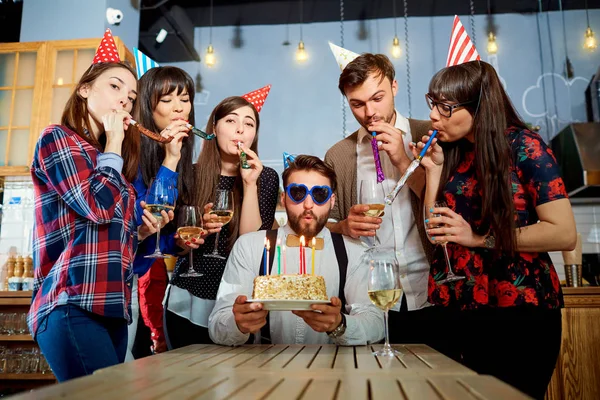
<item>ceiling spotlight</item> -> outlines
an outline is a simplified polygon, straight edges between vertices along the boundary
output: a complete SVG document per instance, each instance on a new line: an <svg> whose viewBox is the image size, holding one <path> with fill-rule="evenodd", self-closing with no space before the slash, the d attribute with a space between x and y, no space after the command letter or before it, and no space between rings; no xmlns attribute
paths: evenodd
<svg viewBox="0 0 600 400"><path fill-rule="evenodd" d="M164 29L160 29L160 30L157 35L155 40L159 43L163 43L168 34L168 32Z"/></svg>

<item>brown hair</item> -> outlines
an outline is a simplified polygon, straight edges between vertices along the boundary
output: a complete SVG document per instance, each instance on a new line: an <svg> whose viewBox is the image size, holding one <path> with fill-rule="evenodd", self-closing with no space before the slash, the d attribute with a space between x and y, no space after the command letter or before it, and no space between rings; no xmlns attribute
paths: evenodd
<svg viewBox="0 0 600 400"><path fill-rule="evenodd" d="M488 229L495 235L497 248L512 254L516 251L516 230L511 175L511 152L505 132L508 127L526 129L526 125L519 116L503 88L495 70L490 64L480 61L473 61L442 69L432 79L429 86L429 93L437 101L470 102L464 106L473 116L473 131L475 144L475 162L477 174L482 190L482 208L481 213L483 222L481 234L486 234ZM459 141L455 143L441 143L444 149L445 159L441 180L443 186L455 172L463 157L464 151Z"/></svg>
<svg viewBox="0 0 600 400"><path fill-rule="evenodd" d="M104 147L93 135L84 135L85 130L91 133L92 130L88 116L87 99L83 98L79 93L81 88L87 85L91 86L100 75L113 68L121 68L125 69L131 73L137 82L136 73L129 64L124 62L114 63L102 63L92 64L83 74L66 104L62 115L61 122L62 125L77 133L85 140L100 151L103 151ZM124 162L122 173L129 182L133 182L137 176L140 151L140 136L138 132L130 127L125 134L125 137L122 144L122 155Z"/></svg>
<svg viewBox="0 0 600 400"><path fill-rule="evenodd" d="M210 202L214 201L215 194L219 181L221 169L221 155L217 140L214 139L209 141L205 141L201 152L198 158L195 174L195 182L198 187L195 193L195 204L201 207ZM254 112L256 123L256 135L250 147L251 150L258 154L258 139L260 122L259 115L255 108L249 101L242 97L236 96L232 96L221 101L212 112L209 118L205 131L209 134L214 133L216 124L223 118L241 107L250 106ZM238 236L239 230L239 223L243 190L242 177L238 174L235 180L233 192L234 208L234 212L233 217L229 224L229 230L228 249L230 250ZM260 190L260 182L258 182L258 190Z"/></svg>
<svg viewBox="0 0 600 400"><path fill-rule="evenodd" d="M195 125L194 105L195 85L190 75L180 68L171 66L156 67L149 70L141 77L138 83L138 97L133 115L135 120L145 127L154 132L160 132L154 121L153 113L162 97L175 91L179 95L185 91L187 92L191 106L189 117L189 123ZM193 157L195 135L190 132L188 137L183 141L181 151L181 158L177 166L178 178L178 204L192 204L192 187L194 186ZM152 179L156 176L165 156L164 146L143 135L141 140L144 156L140 160L140 171L145 185L149 186Z"/></svg>
<svg viewBox="0 0 600 400"><path fill-rule="evenodd" d="M289 167L285 169L282 176L284 188L287 187L289 178L292 173L299 171L309 171L316 172L329 179L332 192L335 192L337 185L337 180L335 171L327 164L318 157L309 155L298 155L293 162L291 162Z"/></svg>
<svg viewBox="0 0 600 400"><path fill-rule="evenodd" d="M338 88L344 96L345 94L345 89L349 87L355 87L363 84L367 79L370 74L374 73L380 77L380 84L387 76L391 85L395 78L395 69L388 57L382 54L376 54L366 53L359 56L347 65L340 75Z"/></svg>

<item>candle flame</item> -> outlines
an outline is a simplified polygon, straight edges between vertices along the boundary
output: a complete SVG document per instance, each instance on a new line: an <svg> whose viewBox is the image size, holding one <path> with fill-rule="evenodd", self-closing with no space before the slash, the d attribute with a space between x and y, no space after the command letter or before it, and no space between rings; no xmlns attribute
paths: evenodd
<svg viewBox="0 0 600 400"><path fill-rule="evenodd" d="M301 236L300 238L300 242L302 246L305 246L305 240L304 236Z"/></svg>
<svg viewBox="0 0 600 400"><path fill-rule="evenodd" d="M315 247L316 245L316 238L313 237L312 242L312 247Z"/></svg>
<svg viewBox="0 0 600 400"><path fill-rule="evenodd" d="M270 241L268 240L266 240L266 246L267 250L270 250Z"/></svg>
<svg viewBox="0 0 600 400"><path fill-rule="evenodd" d="M278 238L276 243L278 247L280 244L281 246L281 240L282 239Z"/></svg>

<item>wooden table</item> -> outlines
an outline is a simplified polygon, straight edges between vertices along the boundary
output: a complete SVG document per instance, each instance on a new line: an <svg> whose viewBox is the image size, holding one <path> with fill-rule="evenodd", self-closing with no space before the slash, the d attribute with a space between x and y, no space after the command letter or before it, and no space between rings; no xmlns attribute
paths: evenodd
<svg viewBox="0 0 600 400"><path fill-rule="evenodd" d="M404 355L390 359L373 357L371 346L339 347L332 345L249 345L237 347L227 347L211 345L195 345L98 371L93 375L18 396L14 399L43 399L64 398L89 400L112 398L139 399L405 399L528 399L525 395L494 377L478 375L472 371L424 345L401 345L395 346Z"/></svg>

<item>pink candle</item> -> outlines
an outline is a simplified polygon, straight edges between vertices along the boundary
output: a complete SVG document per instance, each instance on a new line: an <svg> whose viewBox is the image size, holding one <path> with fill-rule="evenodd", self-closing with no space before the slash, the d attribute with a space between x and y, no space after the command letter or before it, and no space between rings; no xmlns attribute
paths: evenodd
<svg viewBox="0 0 600 400"><path fill-rule="evenodd" d="M300 274L304 274L304 252L305 240L304 236L301 236L300 239L300 247L299 245L300 258L299 262L300 262L299 272Z"/></svg>
<svg viewBox="0 0 600 400"><path fill-rule="evenodd" d="M286 246L284 245L282 246L283 264L283 273L285 276L287 268L286 259Z"/></svg>
<svg viewBox="0 0 600 400"><path fill-rule="evenodd" d="M268 239L266 242L266 262L269 263L270 258L269 256L270 246L270 242ZM272 274L272 268L271 270L267 270L268 275L269 274Z"/></svg>

